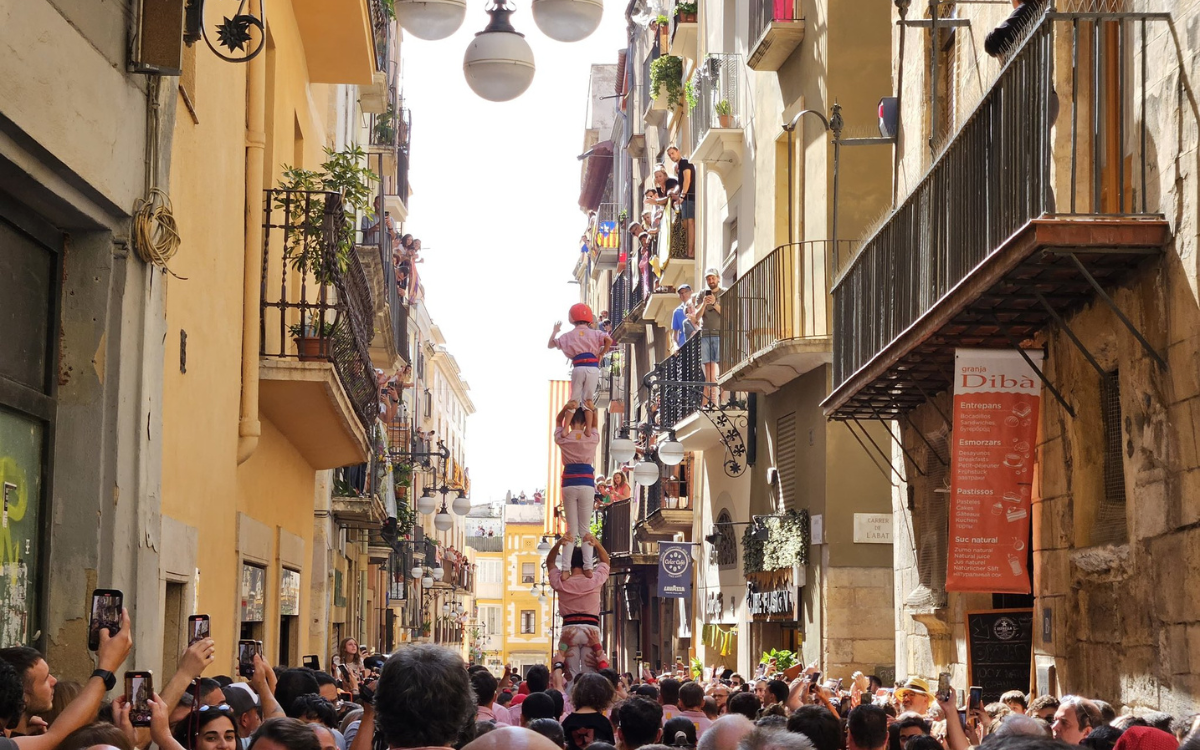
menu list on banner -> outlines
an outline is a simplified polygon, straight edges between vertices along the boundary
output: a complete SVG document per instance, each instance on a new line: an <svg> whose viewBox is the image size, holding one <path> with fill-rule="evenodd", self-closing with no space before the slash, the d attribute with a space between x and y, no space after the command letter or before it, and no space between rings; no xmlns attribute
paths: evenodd
<svg viewBox="0 0 1200 750"><path fill-rule="evenodd" d="M1041 387L1039 376L1017 351L983 349L956 349L953 407L951 517L946 589L952 591L1030 593L1031 587L1027 565L1030 534L1031 492ZM1039 364L1043 355L1040 351L1026 350L1031 360Z"/></svg>

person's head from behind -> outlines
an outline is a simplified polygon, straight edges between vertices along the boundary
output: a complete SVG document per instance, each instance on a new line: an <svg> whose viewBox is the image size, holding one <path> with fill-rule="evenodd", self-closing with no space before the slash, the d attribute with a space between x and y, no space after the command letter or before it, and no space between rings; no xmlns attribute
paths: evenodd
<svg viewBox="0 0 1200 750"><path fill-rule="evenodd" d="M274 695L280 706L290 718L297 718L292 712L297 697L307 694L319 694L320 688L313 671L305 668L286 669L278 674Z"/></svg>
<svg viewBox="0 0 1200 750"><path fill-rule="evenodd" d="M200 705L196 711L176 725L173 735L174 739L186 750L235 750L238 740L235 715L228 706L214 706Z"/></svg>
<svg viewBox="0 0 1200 750"><path fill-rule="evenodd" d="M615 746L607 742L599 741L595 741L588 745L584 750L618 750Z"/></svg>
<svg viewBox="0 0 1200 750"><path fill-rule="evenodd" d="M262 711L252 690L247 689L249 683L237 683L223 688L224 702L231 707L239 737L250 737L262 722Z"/></svg>
<svg viewBox="0 0 1200 750"><path fill-rule="evenodd" d="M52 709L55 687L57 680L50 672L48 664L38 650L29 647L19 646L0 649L0 659L11 665L20 677L23 685L25 707L24 711L26 715L38 714Z"/></svg>
<svg viewBox="0 0 1200 750"><path fill-rule="evenodd" d="M506 707L510 705L513 697L511 690L501 690L496 697L496 702L501 705Z"/></svg>
<svg viewBox="0 0 1200 750"><path fill-rule="evenodd" d="M1092 729L1086 737L1080 742L1080 746L1092 750L1113 750L1116 743L1123 733L1123 730L1117 728L1109 725L1105 725ZM1030 719L1036 721L1036 719Z"/></svg>
<svg viewBox="0 0 1200 750"><path fill-rule="evenodd" d="M657 687L650 684L645 683L638 685L632 690L632 694L641 696L657 702L659 699L659 691Z"/></svg>
<svg viewBox="0 0 1200 750"><path fill-rule="evenodd" d="M556 719L562 717L565 711L565 695L560 691L553 688L549 688L544 692L553 699L555 705Z"/></svg>
<svg viewBox="0 0 1200 750"><path fill-rule="evenodd" d="M663 726L662 739L663 743L673 747L680 747L691 748L696 746L696 727L692 721L683 717L676 717L667 721Z"/></svg>
<svg viewBox="0 0 1200 750"><path fill-rule="evenodd" d="M338 726L337 711L333 703L316 694L306 694L297 697L291 710L288 714L307 723L322 724L331 728Z"/></svg>
<svg viewBox="0 0 1200 750"><path fill-rule="evenodd" d="M487 669L475 669L470 672L470 678L476 701L478 706L489 706L494 702L498 687L498 680Z"/></svg>
<svg viewBox="0 0 1200 750"><path fill-rule="evenodd" d="M720 716L720 708L716 700L713 696L704 696L702 709L707 718L711 719L715 719Z"/></svg>
<svg viewBox="0 0 1200 750"><path fill-rule="evenodd" d="M57 746L56 750L81 750L96 746L105 746L115 748L119 750L134 750L133 745L121 729L108 722L94 722L78 729L66 736L61 743Z"/></svg>
<svg viewBox="0 0 1200 750"><path fill-rule="evenodd" d="M754 725L751 720L740 714L730 714L721 717L712 723L699 739L698 744L698 750L736 750L742 739L754 731Z"/></svg>
<svg viewBox="0 0 1200 750"><path fill-rule="evenodd" d="M264 721L251 737L248 750L322 750L321 742L312 727L296 719L288 718L274 718Z"/></svg>
<svg viewBox="0 0 1200 750"><path fill-rule="evenodd" d="M1099 710L1091 701L1077 696L1069 695L1063 697L1055 714L1052 724L1053 737L1076 746L1094 728L1100 725L1101 719Z"/></svg>
<svg viewBox="0 0 1200 750"><path fill-rule="evenodd" d="M314 733L320 746L321 750L338 750L337 742L332 729L322 724L313 723L309 722L309 727Z"/></svg>
<svg viewBox="0 0 1200 750"><path fill-rule="evenodd" d="M544 718L557 719L560 715L553 697L545 692L530 693L521 704L521 717L522 727L537 719Z"/></svg>
<svg viewBox="0 0 1200 750"><path fill-rule="evenodd" d="M557 720L546 718L534 720L527 725L528 729L547 738L557 746L561 748L566 748L566 743L565 736L562 725Z"/></svg>
<svg viewBox="0 0 1200 750"><path fill-rule="evenodd" d="M617 713L617 737L623 750L632 750L658 741L662 734L662 706L643 697L635 696L622 703Z"/></svg>
<svg viewBox="0 0 1200 750"><path fill-rule="evenodd" d="M1028 703L1024 693L1019 690L1008 690L1000 696L1000 702L1008 706L1008 708L1014 712L1023 713L1028 709Z"/></svg>
<svg viewBox="0 0 1200 750"><path fill-rule="evenodd" d="M570 423L570 428L578 430L583 430L587 425L587 411L581 407L576 409L572 415Z"/></svg>
<svg viewBox="0 0 1200 750"><path fill-rule="evenodd" d="M727 704L727 714L739 714L753 721L757 716L758 711L761 707L761 703L754 693L747 692L741 692L733 695L729 700Z"/></svg>
<svg viewBox="0 0 1200 750"><path fill-rule="evenodd" d="M615 692L609 679L600 674L587 673L576 677L571 694L571 701L576 710L583 708L589 708L599 712L605 712L612 703Z"/></svg>
<svg viewBox="0 0 1200 750"><path fill-rule="evenodd" d="M1013 736L1049 737L1051 733L1047 731L1044 721L1026 715L1022 713L1010 713L1001 719L992 735L1000 737Z"/></svg>
<svg viewBox="0 0 1200 750"><path fill-rule="evenodd" d="M17 721L24 714L25 698L24 686L20 675L14 667L6 661L0 660L0 726L7 726Z"/></svg>
<svg viewBox="0 0 1200 750"><path fill-rule="evenodd" d="M944 750L942 742L932 736L921 736L910 739L905 745L903 750Z"/></svg>
<svg viewBox="0 0 1200 750"><path fill-rule="evenodd" d="M553 750L560 749L562 745L556 745L544 736L527 728L500 726L491 731L479 736L462 747L462 750Z"/></svg>
<svg viewBox="0 0 1200 750"><path fill-rule="evenodd" d="M477 706L465 666L460 656L448 649L430 644L422 644L399 650L389 658L382 668L375 694L376 724L383 732L390 747L401 748L455 745L463 733L474 723Z"/></svg>
<svg viewBox="0 0 1200 750"><path fill-rule="evenodd" d="M322 697L331 702L335 702L339 699L336 681L332 675L322 671L311 671L319 686L318 694Z"/></svg>
<svg viewBox="0 0 1200 750"><path fill-rule="evenodd" d="M660 691L659 702L665 706L677 706L679 701L679 692L681 685L679 681L673 678L667 678L660 681Z"/></svg>
<svg viewBox="0 0 1200 750"><path fill-rule="evenodd" d="M790 732L772 723L764 726L759 726L742 740L738 750L813 750L813 745L809 739L803 735Z"/></svg>
<svg viewBox="0 0 1200 750"><path fill-rule="evenodd" d="M687 711L698 711L702 710L705 696L703 688L695 682L688 682L680 687L678 693L678 705L680 709ZM670 735L667 739L671 739Z"/></svg>
<svg viewBox="0 0 1200 750"><path fill-rule="evenodd" d="M544 692L549 687L550 675L549 670L545 665L539 664L531 667L526 674L525 681L530 693Z"/></svg>
<svg viewBox="0 0 1200 750"><path fill-rule="evenodd" d="M475 739L489 732L494 731L497 727L496 723L492 721L477 721L474 730Z"/></svg>
<svg viewBox="0 0 1200 750"><path fill-rule="evenodd" d="M806 705L795 710L788 719L787 726L788 731L802 734L812 741L817 750L837 750L841 747L842 731L840 720L826 706Z"/></svg>

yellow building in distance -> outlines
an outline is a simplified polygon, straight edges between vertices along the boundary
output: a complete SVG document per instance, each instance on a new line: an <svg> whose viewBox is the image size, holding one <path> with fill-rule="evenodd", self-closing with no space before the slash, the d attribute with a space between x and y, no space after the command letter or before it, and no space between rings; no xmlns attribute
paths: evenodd
<svg viewBox="0 0 1200 750"><path fill-rule="evenodd" d="M475 568L475 615L472 629L467 634L471 662L488 667L497 677L502 676L505 656L506 630L504 626L505 570L503 502L476 506L466 518L466 547L474 552Z"/></svg>
<svg viewBox="0 0 1200 750"><path fill-rule="evenodd" d="M503 505L504 535L504 557L503 624L506 638L503 645L504 663L511 665L523 676L532 665L549 663L557 630L555 618L554 593L545 578L544 560L537 548L543 537L547 505L541 493L527 496L509 498Z"/></svg>

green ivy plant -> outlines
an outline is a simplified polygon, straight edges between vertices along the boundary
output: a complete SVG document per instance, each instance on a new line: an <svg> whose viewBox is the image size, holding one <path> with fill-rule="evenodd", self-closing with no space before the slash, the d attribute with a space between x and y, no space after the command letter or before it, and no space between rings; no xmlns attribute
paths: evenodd
<svg viewBox="0 0 1200 750"><path fill-rule="evenodd" d="M396 20L395 0L381 0L382 6L386 15L389 20Z"/></svg>
<svg viewBox="0 0 1200 750"><path fill-rule="evenodd" d="M301 322L295 323L288 326L289 332L296 338L317 337L322 338L331 338L336 328L336 324L328 321L318 321L313 313L307 323Z"/></svg>
<svg viewBox="0 0 1200 750"><path fill-rule="evenodd" d="M589 526L589 530L593 537L600 539L603 531L604 523L604 513L595 513Z"/></svg>
<svg viewBox="0 0 1200 750"><path fill-rule="evenodd" d="M298 273L311 273L319 283L330 284L346 268L354 240L354 215L348 210L337 212L327 205L325 196L313 196L311 200L297 200L282 193L275 193L274 207L288 212L288 223L297 229L290 233L283 257ZM356 145L339 152L327 147L325 153L327 158L317 171L286 165L277 186L282 190L339 193L343 207L352 208L372 218L371 185L380 178L364 165L366 155L362 148ZM328 252L332 243L334 252Z"/></svg>
<svg viewBox="0 0 1200 750"><path fill-rule="evenodd" d="M685 14L696 14L698 2L678 2L675 7L675 15L677 16Z"/></svg>
<svg viewBox="0 0 1200 750"><path fill-rule="evenodd" d="M787 650L777 650L773 649L767 652L764 652L759 662L765 664L774 659L778 670L783 672L797 663L797 658L794 652Z"/></svg>
<svg viewBox="0 0 1200 750"><path fill-rule="evenodd" d="M389 145L394 144L396 133L396 113L394 105L389 103L387 109L375 119L372 130L373 138L375 144L384 145Z"/></svg>
<svg viewBox="0 0 1200 750"><path fill-rule="evenodd" d="M656 100L662 87L666 89L668 107L677 107L683 99L684 91L682 78L683 74L683 62L681 57L670 55L663 55L651 62L650 73L650 97Z"/></svg>
<svg viewBox="0 0 1200 750"><path fill-rule="evenodd" d="M665 14L660 14L656 16L655 23L661 28L668 26L670 22L669 18Z"/></svg>
<svg viewBox="0 0 1200 750"><path fill-rule="evenodd" d="M697 100L694 83L693 79L688 79L684 85L684 90L689 112L695 109L697 105Z"/></svg>
<svg viewBox="0 0 1200 750"><path fill-rule="evenodd" d="M807 510L787 510L780 516L767 517L763 521L768 530L767 540L757 542L753 537L753 526L748 526L743 535L743 565L744 573L768 572L807 564L810 534L809 514Z"/></svg>

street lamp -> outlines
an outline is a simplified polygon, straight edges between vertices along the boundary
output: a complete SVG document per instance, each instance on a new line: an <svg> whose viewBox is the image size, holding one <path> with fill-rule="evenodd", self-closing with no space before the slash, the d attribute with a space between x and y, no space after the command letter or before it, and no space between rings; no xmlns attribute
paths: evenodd
<svg viewBox="0 0 1200 750"><path fill-rule="evenodd" d="M418 565L413 567L410 572L412 578L417 579L421 579L424 575L424 570L423 566Z"/></svg>
<svg viewBox="0 0 1200 750"><path fill-rule="evenodd" d="M437 530L442 531L447 531L453 524L453 519L447 510L445 502L443 501L442 507L434 518L434 525Z"/></svg>
<svg viewBox="0 0 1200 750"><path fill-rule="evenodd" d="M436 501L433 496L431 488L426 487L423 492L422 496L417 500L417 509L421 514L426 515L432 514L436 507Z"/></svg>
<svg viewBox="0 0 1200 750"><path fill-rule="evenodd" d="M466 14L466 0L394 0L395 15L401 26L415 37L429 41L436 41L450 36L461 27Z"/></svg>
<svg viewBox="0 0 1200 750"><path fill-rule="evenodd" d="M546 559L551 548L551 546L548 542L545 536L543 536L539 544L537 545L536 550L542 560Z"/></svg>
<svg viewBox="0 0 1200 750"><path fill-rule="evenodd" d="M509 19L514 11L508 4L508 0L493 0L493 5L487 11L492 18L487 27L476 35L469 45L464 57L464 74L470 88L482 98L497 102L508 101L519 96L527 90L533 80L535 69L533 51L523 35L516 31Z"/></svg>
<svg viewBox="0 0 1200 750"><path fill-rule="evenodd" d="M547 37L562 42L574 42L582 40L592 34L599 25L603 12L603 0L532 0L532 11L536 25Z"/></svg>
<svg viewBox="0 0 1200 750"><path fill-rule="evenodd" d="M422 579L422 584L423 588L429 588L433 586L434 580L432 576L426 574Z"/></svg>
<svg viewBox="0 0 1200 750"><path fill-rule="evenodd" d="M435 581L439 581L443 580L445 573L444 568L439 565L432 569L432 576Z"/></svg>
<svg viewBox="0 0 1200 750"><path fill-rule="evenodd" d="M684 458L685 452L684 447L675 438L674 432L672 431L665 442L660 443L657 448L659 460L664 464L670 466L675 466L680 464Z"/></svg>
<svg viewBox="0 0 1200 750"><path fill-rule="evenodd" d="M467 515L471 509L471 502L464 491L459 490L457 497L453 500L451 508L456 515L463 516Z"/></svg>
<svg viewBox="0 0 1200 750"><path fill-rule="evenodd" d="M610 447L610 453L614 461L619 464L624 464L631 460L636 454L636 443L628 436L627 428L622 430L622 434L611 442Z"/></svg>
<svg viewBox="0 0 1200 750"><path fill-rule="evenodd" d="M635 468L633 472L634 478L637 483L644 486L648 486L652 485L660 479L660 471L658 465L650 461L641 461Z"/></svg>

